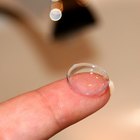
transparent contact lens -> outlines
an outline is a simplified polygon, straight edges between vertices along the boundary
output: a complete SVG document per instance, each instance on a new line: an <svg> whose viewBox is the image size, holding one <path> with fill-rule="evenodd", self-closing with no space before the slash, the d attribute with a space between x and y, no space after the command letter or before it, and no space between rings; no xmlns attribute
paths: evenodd
<svg viewBox="0 0 140 140"><path fill-rule="evenodd" d="M79 64L74 64L69 70L67 74L67 79L68 83L72 89L73 90L77 93L83 94L86 95L99 95L103 94L106 89L108 88L109 84L109 78L107 72L102 68L96 65L91 64L87 63L77 63Z"/></svg>

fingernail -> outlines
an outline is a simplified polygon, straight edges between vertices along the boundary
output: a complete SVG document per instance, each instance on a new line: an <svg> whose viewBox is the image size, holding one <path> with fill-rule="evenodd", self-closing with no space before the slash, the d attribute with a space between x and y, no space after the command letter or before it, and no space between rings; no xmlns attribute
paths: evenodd
<svg viewBox="0 0 140 140"><path fill-rule="evenodd" d="M112 80L109 80L109 82L110 94L112 94L114 92L115 88L114 84Z"/></svg>

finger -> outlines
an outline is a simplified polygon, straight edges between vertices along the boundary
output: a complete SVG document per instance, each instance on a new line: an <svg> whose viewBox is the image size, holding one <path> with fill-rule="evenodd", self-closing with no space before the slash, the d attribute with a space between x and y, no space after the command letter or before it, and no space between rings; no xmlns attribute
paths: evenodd
<svg viewBox="0 0 140 140"><path fill-rule="evenodd" d="M66 79L61 80L31 92L26 93L1 104L0 107L0 139L21 140L38 140L47 139L63 129L84 118L98 110L106 104L110 96L109 91L109 87L101 94L103 95L89 96L83 95L75 93L68 84Z"/></svg>

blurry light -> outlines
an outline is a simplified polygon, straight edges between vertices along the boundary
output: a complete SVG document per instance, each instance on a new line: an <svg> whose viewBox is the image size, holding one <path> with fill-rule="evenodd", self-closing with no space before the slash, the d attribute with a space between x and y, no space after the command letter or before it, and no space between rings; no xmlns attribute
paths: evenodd
<svg viewBox="0 0 140 140"><path fill-rule="evenodd" d="M52 0L51 5L51 10L54 9L61 9L59 10L63 11L63 2L60 0Z"/></svg>
<svg viewBox="0 0 140 140"><path fill-rule="evenodd" d="M51 20L56 21L60 20L62 16L62 13L60 9L54 8L56 9L52 9L50 12L50 16Z"/></svg>
<svg viewBox="0 0 140 140"><path fill-rule="evenodd" d="M62 0L51 0L51 4L50 17L51 20L56 21L60 20L62 16L63 7L63 3Z"/></svg>

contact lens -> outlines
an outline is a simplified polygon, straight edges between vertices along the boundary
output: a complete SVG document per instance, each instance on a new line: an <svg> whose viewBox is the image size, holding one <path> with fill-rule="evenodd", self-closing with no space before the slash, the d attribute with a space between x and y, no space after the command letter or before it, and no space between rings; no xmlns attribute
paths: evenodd
<svg viewBox="0 0 140 140"><path fill-rule="evenodd" d="M74 64L69 70L67 74L67 79L68 83L72 89L73 90L77 93L83 94L86 95L101 95L106 89L109 85L109 77L107 73L104 69L99 66L87 63L77 63L79 64Z"/></svg>

